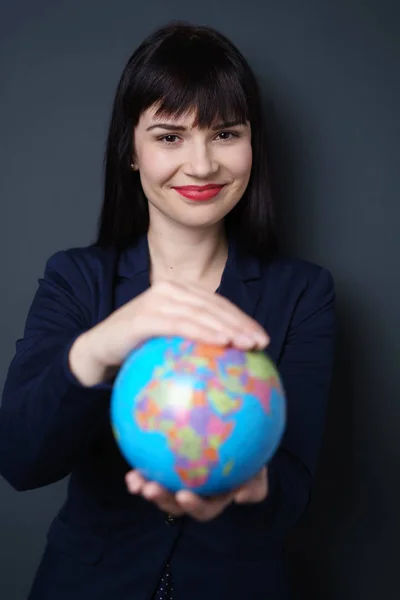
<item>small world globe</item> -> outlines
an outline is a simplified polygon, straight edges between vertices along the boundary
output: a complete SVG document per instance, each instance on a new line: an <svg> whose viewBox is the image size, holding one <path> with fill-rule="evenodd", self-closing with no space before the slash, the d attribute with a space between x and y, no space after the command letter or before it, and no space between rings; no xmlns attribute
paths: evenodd
<svg viewBox="0 0 400 600"><path fill-rule="evenodd" d="M157 482L173 493L184 488L205 496L228 492L246 482L271 460L279 445L286 424L286 402L283 386L277 369L264 351L243 351L230 347L213 346L176 337L157 337L147 341L130 353L120 369L113 386L110 409L112 429L118 446L129 465L137 470L147 479Z"/></svg>

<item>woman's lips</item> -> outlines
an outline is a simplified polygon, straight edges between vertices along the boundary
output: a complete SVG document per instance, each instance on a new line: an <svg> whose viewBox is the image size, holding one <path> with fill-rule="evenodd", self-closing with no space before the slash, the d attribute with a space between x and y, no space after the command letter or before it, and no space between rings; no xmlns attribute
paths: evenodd
<svg viewBox="0 0 400 600"><path fill-rule="evenodd" d="M194 186L182 187L176 187L172 189L174 189L183 196L192 200L197 201L205 201L210 199L216 196L220 192L224 185L219 185L217 186L206 186L202 188L195 188Z"/></svg>

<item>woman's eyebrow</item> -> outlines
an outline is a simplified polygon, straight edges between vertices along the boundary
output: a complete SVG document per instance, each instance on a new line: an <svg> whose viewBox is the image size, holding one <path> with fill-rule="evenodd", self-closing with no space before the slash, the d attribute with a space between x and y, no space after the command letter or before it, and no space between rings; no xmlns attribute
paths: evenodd
<svg viewBox="0 0 400 600"><path fill-rule="evenodd" d="M158 128L164 129L170 131L187 131L188 129L187 127L180 125L176 125L165 123L158 123L150 126L145 130L148 131ZM217 130L246 124L242 120L233 121L219 124L217 126L213 126L211 130Z"/></svg>

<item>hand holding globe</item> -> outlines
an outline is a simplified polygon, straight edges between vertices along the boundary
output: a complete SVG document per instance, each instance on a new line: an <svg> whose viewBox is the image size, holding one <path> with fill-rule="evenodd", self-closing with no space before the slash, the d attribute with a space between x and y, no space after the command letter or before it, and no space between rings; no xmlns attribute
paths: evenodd
<svg viewBox="0 0 400 600"><path fill-rule="evenodd" d="M267 493L266 465L273 455L280 441L285 425L286 408L283 390L277 370L265 354L260 351L244 352L232 347L220 347L198 343L177 337L159 337L148 341L130 355L124 364L114 384L111 407L111 416L115 438L128 463L139 471L128 478L128 486L133 493L141 493L177 514L183 511L182 501L203 518L209 511L198 496L212 497L215 501L211 506L217 510L233 500L252 501L248 485L258 501Z"/></svg>
<svg viewBox="0 0 400 600"><path fill-rule="evenodd" d="M268 467L263 467L256 475L237 489L227 494L219 495L209 498L205 498L187 490L181 490L175 494L170 492L157 483L146 480L137 470L129 471L126 476L126 484L131 494L140 494L157 505L164 512L177 517L186 514L200 521L206 521L215 518L231 503L255 503L260 502L266 498L268 493Z"/></svg>
<svg viewBox="0 0 400 600"><path fill-rule="evenodd" d="M170 362L170 373L153 373L155 356L152 351L147 382L159 382L159 388L142 397L141 420L143 427L154 425L154 416L150 412L156 407L153 392L160 397L175 398L175 406L181 404L179 425L175 451L180 447L180 476L187 477L168 489L159 478L147 480L144 469L130 471L125 478L129 491L142 494L170 513L188 512L197 518L210 519L232 501L258 502L267 494L267 478L266 461L260 460L260 456L268 457L272 448L261 448L258 456L259 468L253 471L244 465L240 476L239 462L226 461L223 454L229 446L230 433L236 429L235 443L246 449L255 432L245 424L245 420L233 416L240 408L245 385L257 386L260 373L250 373L268 367L270 382L275 382L275 404L282 396L279 378L273 366L262 351L269 342L267 334L258 323L225 298L192 285L164 282L155 285L120 308L103 321L77 339L70 352L70 366L76 377L85 385L94 385L109 378L110 371L124 365L118 376L128 372L124 368L150 346L168 338L187 345L186 356L197 353L197 361L202 361L201 353L213 351L211 371L205 364L193 367L190 360L182 362L181 367L186 370L186 384L180 376L179 393L165 396L165 385L169 386L174 378L176 358L183 355L181 347ZM197 415L203 414L196 423L209 426L208 443L204 446L204 434L199 433L189 426L182 426L185 415L182 405L191 398L195 400ZM139 368L132 370L131 383L136 381L136 392L149 390L145 383L143 365L147 362L140 359ZM202 497L197 493L200 489L196 482L200 482L205 472L204 456L210 465L214 466L210 485L201 490ZM247 405L261 417L262 405L257 400L261 389L253 388L253 402ZM197 391L193 395L193 375L201 372L203 379L197 381ZM250 370L247 365L240 377L241 361L250 356ZM174 417L170 415L168 424L163 423L165 439ZM212 377L213 368L218 366L223 377ZM162 349L161 360L158 364L158 369L167 367ZM264 383L265 402L273 387L267 389ZM218 479L227 481L225 488L217 485ZM131 401L141 393L137 394L125 396ZM224 470L225 475L222 479L217 464ZM223 446L222 462L217 458ZM199 462L198 455L203 449L205 453ZM227 480L230 470L234 479ZM174 433L170 428L169 442ZM223 392L228 384L229 394ZM157 435L154 430L146 435ZM115 389L121 389L116 380ZM132 467L137 467L136 462L131 462ZM279 417L284 420L282 409ZM213 499L204 499L211 494ZM209 397L207 389L213 391ZM188 410L193 415L193 407ZM218 349L222 354L216 355Z"/></svg>

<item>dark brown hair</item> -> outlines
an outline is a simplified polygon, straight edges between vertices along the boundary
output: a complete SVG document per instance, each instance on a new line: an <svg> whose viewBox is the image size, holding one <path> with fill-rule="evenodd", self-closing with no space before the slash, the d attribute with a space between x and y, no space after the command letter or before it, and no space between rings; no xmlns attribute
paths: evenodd
<svg viewBox="0 0 400 600"><path fill-rule="evenodd" d="M105 170L104 195L96 244L104 247L109 246L121 250L134 243L137 238L147 232L149 224L148 202L144 195L138 173L131 170L133 131L144 111L154 104L158 104L157 116L180 117L195 107L197 118L195 124L199 127L210 127L218 122L251 121L253 160L249 183L243 196L235 207L225 218L226 226L232 229L249 250L264 258L277 250L275 214L268 176L265 126L259 88L252 70L238 49L222 34L209 27L174 22L159 29L145 39L129 59L124 69L116 91L109 130L104 164Z"/></svg>

